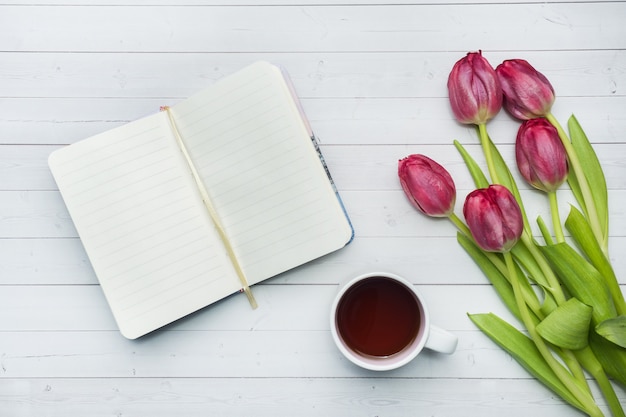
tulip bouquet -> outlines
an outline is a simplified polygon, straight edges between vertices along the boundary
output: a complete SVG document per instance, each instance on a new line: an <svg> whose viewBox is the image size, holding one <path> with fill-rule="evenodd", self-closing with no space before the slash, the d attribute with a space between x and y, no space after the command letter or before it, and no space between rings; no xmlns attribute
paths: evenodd
<svg viewBox="0 0 626 417"><path fill-rule="evenodd" d="M573 115L569 120L567 133L550 111L556 98L553 87L545 76L521 59L506 60L494 69L480 52L470 52L454 65L448 79L449 99L454 116L461 123L476 126L488 173L484 173L477 162L458 141L454 141L477 188L466 196L463 208L464 221L454 213L456 190L453 179L444 167L424 155L410 155L398 162L398 173L401 185L411 204L427 216L448 218L458 228L457 240L485 274L507 307L525 328L525 333L493 314L468 314L473 323L492 340L508 352L529 372L568 403L590 416L603 416L592 394L587 375L597 383L613 416L626 416L612 384L626 385L626 304L608 256L608 193L601 165L583 130ZM520 174L531 186L546 193L550 207L552 229L540 216L537 221L540 236L534 236L514 177L487 132L487 124L503 107L521 123L515 141L515 159ZM561 221L557 201L557 190L567 181L574 201L565 222Z"/></svg>

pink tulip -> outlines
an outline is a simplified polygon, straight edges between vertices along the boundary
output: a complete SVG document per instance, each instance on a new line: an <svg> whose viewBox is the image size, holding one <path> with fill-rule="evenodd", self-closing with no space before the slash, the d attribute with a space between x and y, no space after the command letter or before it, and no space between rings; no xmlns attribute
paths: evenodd
<svg viewBox="0 0 626 417"><path fill-rule="evenodd" d="M462 124L484 124L501 110L503 98L499 80L493 68L480 52L471 52L455 63L449 75L447 84L449 92L449 98L452 110L456 119Z"/></svg>
<svg viewBox="0 0 626 417"><path fill-rule="evenodd" d="M524 120L545 116L549 114L555 99L554 89L546 77L542 74L534 69L527 61L520 59L511 59L503 62L495 69L504 94L504 100L503 104L506 110L511 113L514 117Z"/></svg>
<svg viewBox="0 0 626 417"><path fill-rule="evenodd" d="M548 192L554 192L565 181L568 175L568 167L566 151L555 127L545 118L536 118L523 122L518 130L515 148L515 152L518 169L527 182L536 188Z"/></svg>
<svg viewBox="0 0 626 417"><path fill-rule="evenodd" d="M402 159L398 163L398 174L402 188L412 205L425 214L432 217L447 217L453 212L456 198L456 189L452 178L444 167L424 155L414 154Z"/></svg>
<svg viewBox="0 0 626 417"><path fill-rule="evenodd" d="M520 237L523 229L523 221L520 207L512 194L505 186L494 184L486 188L474 190L466 198L463 209L463 213L471 233L479 247L486 251L493 252L507 252L513 247Z"/></svg>

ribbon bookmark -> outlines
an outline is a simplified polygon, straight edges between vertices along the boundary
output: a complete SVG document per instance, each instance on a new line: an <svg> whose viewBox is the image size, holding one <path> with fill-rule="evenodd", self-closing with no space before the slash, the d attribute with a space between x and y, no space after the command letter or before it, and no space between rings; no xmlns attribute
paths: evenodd
<svg viewBox="0 0 626 417"><path fill-rule="evenodd" d="M180 149L184 156L187 162L200 193L204 204L212 219L214 224L225 247L233 265L242 284L242 288L241 292L245 293L253 309L256 309L258 306L250 288L248 282L236 256L229 240L222 226L218 216L211 202L207 191L190 157L186 147L178 130L176 124L169 106L162 106L161 110L166 112L173 132L175 136Z"/></svg>

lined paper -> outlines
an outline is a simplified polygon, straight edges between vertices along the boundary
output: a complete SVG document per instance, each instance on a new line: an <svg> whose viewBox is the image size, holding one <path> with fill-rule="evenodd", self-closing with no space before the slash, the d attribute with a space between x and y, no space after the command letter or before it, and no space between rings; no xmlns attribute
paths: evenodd
<svg viewBox="0 0 626 417"><path fill-rule="evenodd" d="M348 241L351 232L335 194L317 157L309 133L279 68L266 63L258 63L237 74L238 79L203 92L172 108L177 120L177 126L204 181L211 198L251 284L272 276L341 247Z"/></svg>
<svg viewBox="0 0 626 417"><path fill-rule="evenodd" d="M51 157L51 166L68 208L120 328L127 337L133 338L186 315L237 290L237 279L219 241L214 237L212 225L208 222L197 193L180 158L180 154L172 137L164 114L157 114L55 152Z"/></svg>

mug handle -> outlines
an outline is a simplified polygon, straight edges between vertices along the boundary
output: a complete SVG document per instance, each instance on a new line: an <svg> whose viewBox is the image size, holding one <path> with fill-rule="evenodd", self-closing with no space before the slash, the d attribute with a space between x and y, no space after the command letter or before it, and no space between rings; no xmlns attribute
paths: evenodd
<svg viewBox="0 0 626 417"><path fill-rule="evenodd" d="M445 330L434 325L430 325L429 333L428 338L425 344L425 347L431 350L442 353L448 354L452 354L456 349L458 342L457 336Z"/></svg>

